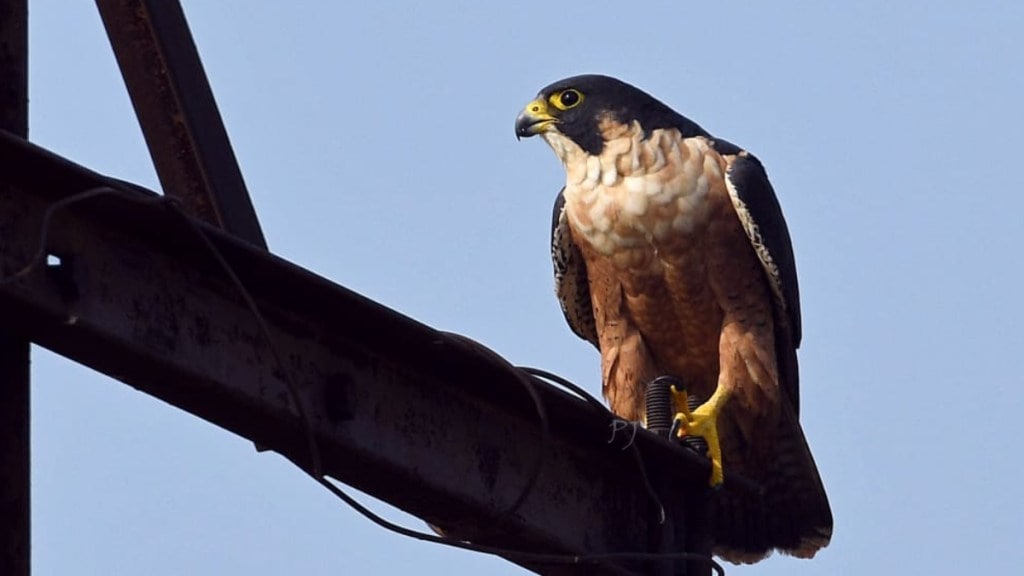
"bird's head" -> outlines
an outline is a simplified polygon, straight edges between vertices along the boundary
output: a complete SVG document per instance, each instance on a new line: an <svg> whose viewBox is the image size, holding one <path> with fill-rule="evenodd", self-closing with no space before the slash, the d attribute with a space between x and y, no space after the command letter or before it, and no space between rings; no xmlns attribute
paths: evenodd
<svg viewBox="0 0 1024 576"><path fill-rule="evenodd" d="M516 119L515 128L517 138L542 135L551 143L559 136L568 139L589 155L601 154L609 134L614 133L608 126L622 125L631 126L636 122L645 135L660 128L676 128L686 135L707 135L701 128L645 92L615 78L599 75L581 75L558 81L542 89L536 98L528 103Z"/></svg>

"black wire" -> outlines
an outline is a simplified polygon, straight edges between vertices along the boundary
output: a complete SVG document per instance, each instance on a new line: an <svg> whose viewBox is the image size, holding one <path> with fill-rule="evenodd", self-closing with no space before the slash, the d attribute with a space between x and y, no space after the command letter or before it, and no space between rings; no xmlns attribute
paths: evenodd
<svg viewBox="0 0 1024 576"><path fill-rule="evenodd" d="M510 373L514 375L518 383L526 390L532 401L541 426L541 449L533 451L536 455L527 480L515 501L511 504L506 513L511 514L516 512L531 493L542 471L547 459L550 445L550 423L544 403L537 389L533 378L519 370L505 359L489 348L463 335L449 332L443 332L446 336L462 342L479 353L489 356L493 362L504 365Z"/></svg>
<svg viewBox="0 0 1024 576"><path fill-rule="evenodd" d="M242 297L257 323L259 329L278 368L292 402L296 408L307 444L310 458L311 471L315 477L322 477L323 471L320 451L312 425L297 386L281 357L270 330L257 304L233 269L207 235L191 216L179 209L174 210L202 241Z"/></svg>
<svg viewBox="0 0 1024 576"><path fill-rule="evenodd" d="M54 215L59 211L80 202L103 195L123 195L129 197L126 193L106 186L102 186L89 189L66 197L56 201L47 207L43 214L37 248L25 266L13 274L0 280L0 284L5 284L21 278L29 274L45 260L48 237ZM155 204L162 201L163 197L139 197L132 199L140 203Z"/></svg>
<svg viewBox="0 0 1024 576"><path fill-rule="evenodd" d="M520 366L517 368L530 375L544 379L557 384L575 393L594 407L600 412L608 414L615 417L605 406L601 401L580 386L561 376L545 370L537 368L525 366Z"/></svg>
<svg viewBox="0 0 1024 576"><path fill-rule="evenodd" d="M541 378L557 384L577 394L596 410L612 422L626 422L609 410L603 403L580 386L561 376L539 368L522 366L518 369L536 378ZM663 504L648 475L642 454L635 443L630 442L629 446L646 493L658 511L658 523L663 524L666 520L666 511ZM633 425L638 423L627 423Z"/></svg>
<svg viewBox="0 0 1024 576"><path fill-rule="evenodd" d="M370 521L387 530L415 539L466 550L527 562L555 564L583 564L619 561L663 561L667 560L696 561L709 565L718 576L725 576L724 568L711 557L703 554L684 552L668 553L619 552L574 555L570 554L540 553L478 544L410 529L390 521L373 512L326 478L320 477L315 479L333 494Z"/></svg>
<svg viewBox="0 0 1024 576"><path fill-rule="evenodd" d="M527 377L519 377L518 380L533 400L537 414L541 424L541 448L535 451L536 457L528 479L515 501L508 509L508 513L515 513L525 501L535 486L548 458L551 444L550 439L550 422L543 402L533 380Z"/></svg>

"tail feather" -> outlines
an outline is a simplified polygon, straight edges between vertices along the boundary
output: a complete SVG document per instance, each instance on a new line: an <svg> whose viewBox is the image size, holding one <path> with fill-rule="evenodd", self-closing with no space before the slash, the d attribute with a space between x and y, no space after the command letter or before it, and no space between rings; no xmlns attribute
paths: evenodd
<svg viewBox="0 0 1024 576"><path fill-rule="evenodd" d="M785 409L781 418L772 456L763 467L737 467L762 487L761 493L753 494L724 490L715 495L712 502L712 517L714 521L715 553L727 561L738 563L754 563L777 549L783 553L803 558L812 558L819 549L828 545L832 532L833 520L827 497L814 461L796 416L791 410ZM728 458L724 465L729 469Z"/></svg>

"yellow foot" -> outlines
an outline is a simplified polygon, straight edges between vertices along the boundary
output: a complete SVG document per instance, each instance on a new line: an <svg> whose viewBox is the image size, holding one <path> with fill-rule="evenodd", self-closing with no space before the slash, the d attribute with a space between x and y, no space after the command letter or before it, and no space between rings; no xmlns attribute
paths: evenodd
<svg viewBox="0 0 1024 576"><path fill-rule="evenodd" d="M677 412L674 418L679 437L693 436L702 437L708 445L708 455L712 464L712 470L709 483L713 488L722 484L724 479L721 450L717 428L717 419L724 404L727 396L719 387L709 400L694 410L690 411L687 399L688 395L685 390L680 390L673 387L672 392Z"/></svg>

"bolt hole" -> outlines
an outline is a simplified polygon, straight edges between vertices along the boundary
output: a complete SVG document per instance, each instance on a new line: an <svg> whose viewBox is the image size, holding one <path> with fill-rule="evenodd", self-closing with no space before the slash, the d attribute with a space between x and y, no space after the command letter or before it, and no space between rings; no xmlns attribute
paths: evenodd
<svg viewBox="0 0 1024 576"><path fill-rule="evenodd" d="M60 257L54 254L48 254L46 257L46 263L47 267L52 268L58 268L62 266L62 261Z"/></svg>

